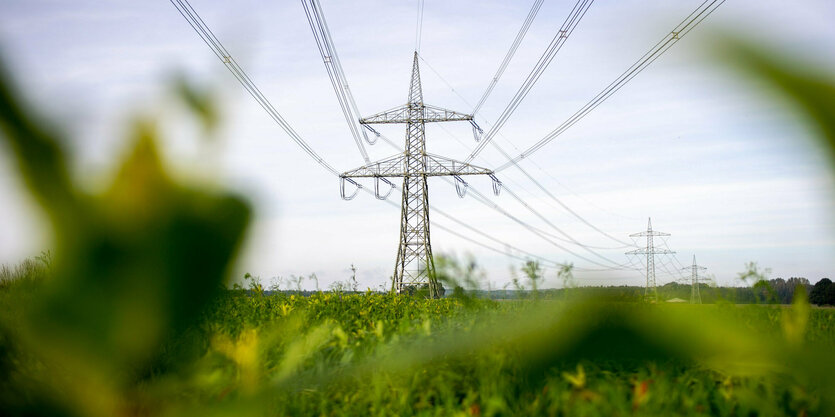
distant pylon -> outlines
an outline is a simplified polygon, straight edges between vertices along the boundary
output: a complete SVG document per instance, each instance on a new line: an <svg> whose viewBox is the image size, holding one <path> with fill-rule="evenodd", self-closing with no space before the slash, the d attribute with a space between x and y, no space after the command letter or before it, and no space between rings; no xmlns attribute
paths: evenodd
<svg viewBox="0 0 835 417"><path fill-rule="evenodd" d="M698 270L706 270L707 268L697 265L695 254L693 257L693 263L691 267L687 267L682 269L683 271L690 270L691 272L691 297L690 304L701 304L701 301L699 289L699 281Z"/></svg>
<svg viewBox="0 0 835 417"><path fill-rule="evenodd" d="M656 249L654 245L653 236L670 236L670 234L652 230L651 222L651 218L648 218L648 225L646 231L633 234L629 237L647 237L646 247L631 251L625 253L628 255L646 255L647 259L646 266L646 284L644 298L646 300L652 296L655 302L658 303L658 297L655 274L655 260L654 258L656 254L673 254L676 252L665 249Z"/></svg>

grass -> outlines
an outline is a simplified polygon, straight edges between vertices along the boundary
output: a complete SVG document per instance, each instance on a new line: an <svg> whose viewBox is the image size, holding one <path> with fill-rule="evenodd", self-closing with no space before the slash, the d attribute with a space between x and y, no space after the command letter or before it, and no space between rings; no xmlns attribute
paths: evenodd
<svg viewBox="0 0 835 417"><path fill-rule="evenodd" d="M823 383L815 367L832 370L831 363L810 364L808 358L827 358L835 348L834 309L809 309L798 303L792 307L711 305L651 305L590 300L571 302L530 300L501 302L479 299L428 299L372 293L361 294L321 293L306 297L289 294L256 295L242 291L225 291L217 298L194 325L167 343L146 371L133 375L121 395L130 399L130 409L158 415L204 414L303 415L678 415L765 416L828 415L830 383ZM72 378L51 367L39 367L32 356L5 355L28 373L12 380L14 391L26 397L40 392L43 380ZM3 317L25 317L30 306L15 300L32 298L39 286L5 287L0 308ZM806 311L800 340L792 341L787 323L797 321L791 314Z"/></svg>
<svg viewBox="0 0 835 417"><path fill-rule="evenodd" d="M727 346L730 355L712 366L677 346L679 334L670 334L663 324L636 332L630 328L671 314L684 331L694 322L730 321L753 340L768 340L786 343L783 309L770 307L656 306L588 302L543 306L531 301L501 303L472 299L467 306L457 300L425 300L369 294L344 296L325 294L304 299L275 295L262 299L236 296L225 300L203 325L206 331L243 344L241 335L261 335L268 341L272 332L292 335L291 340L304 340L324 328L327 335L306 346L306 356L297 359L296 377L282 384L280 367L255 365L259 385L272 380L278 387L295 386L275 393L266 414L277 415L697 415L825 415L821 406L822 387L802 384L791 371L780 370L779 358L790 359L792 353L772 353L759 365L770 369L766 372L734 371L733 355L741 346ZM835 315L831 310L812 310L803 340L804 346L831 352L835 345L831 326ZM278 337L275 345L268 342L255 349L257 364L280 364L291 351L286 338ZM522 334L507 330L508 321L527 325L529 315L542 316L544 309L553 326L536 327ZM227 362L227 375L242 375L233 360L210 346L206 353ZM553 344L554 351L537 352L534 345L550 339L563 339ZM697 341L704 332L694 329L690 338L709 355L711 344ZM599 328L602 322L613 334L589 336L584 332ZM442 354L425 356L421 351L434 349L443 344ZM627 317L625 321L608 322L616 315ZM541 339L526 346L520 343L531 338ZM252 320L252 316L273 317L265 321ZM238 388L240 382L233 379L224 382ZM563 329L563 338L548 331ZM292 306L292 313L285 316L285 306ZM217 392L226 392L230 387L216 387ZM602 314L600 321L588 317ZM484 343L467 343L472 338Z"/></svg>

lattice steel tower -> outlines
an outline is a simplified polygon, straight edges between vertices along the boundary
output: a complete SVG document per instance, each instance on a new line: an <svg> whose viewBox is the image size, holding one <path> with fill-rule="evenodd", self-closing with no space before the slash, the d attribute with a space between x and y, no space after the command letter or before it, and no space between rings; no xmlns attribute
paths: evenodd
<svg viewBox="0 0 835 417"><path fill-rule="evenodd" d="M649 217L647 230L639 233L631 234L630 237L647 237L646 247L644 248L626 252L629 255L646 255L647 259L646 264L646 284L644 296L645 301L650 297L654 297L654 301L658 303L658 297L655 274L655 260L654 258L656 254L674 254L674 251L663 249L656 249L654 245L653 237L658 236L670 236L670 234L652 230L651 221Z"/></svg>
<svg viewBox="0 0 835 417"><path fill-rule="evenodd" d="M706 270L707 268L697 265L695 254L693 257L693 262L692 266L681 269L684 271L691 270L691 297L690 304L701 304L701 301L699 289L699 281L698 270Z"/></svg>
<svg viewBox="0 0 835 417"><path fill-rule="evenodd" d="M498 192L500 184L491 170L431 154L426 152L425 137L425 122L472 121L474 116L424 104L422 92L417 52L415 51L407 104L361 119L360 123L364 125L377 124L407 124L405 149L403 153L375 162L341 174L344 198L344 182L353 178L375 178L375 195L380 199L379 182L384 182L393 188L394 186L387 178L403 177L400 237L397 257L393 278L393 289L399 293L412 287L416 289L428 286L431 297L439 297L431 248L427 177L435 176L454 176L460 196L467 185L459 176L468 175L490 175L494 182L494 192Z"/></svg>

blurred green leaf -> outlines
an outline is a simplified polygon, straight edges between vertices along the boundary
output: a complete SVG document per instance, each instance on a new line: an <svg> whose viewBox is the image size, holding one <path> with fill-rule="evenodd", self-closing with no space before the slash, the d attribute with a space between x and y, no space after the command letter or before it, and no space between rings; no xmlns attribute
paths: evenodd
<svg viewBox="0 0 835 417"><path fill-rule="evenodd" d="M120 402L119 393L134 379L159 371L157 360L165 343L194 323L226 281L250 216L250 210L240 197L182 185L169 177L157 150L158 134L150 122L136 123L131 139L134 147L124 161L110 188L100 195L85 195L67 172L67 161L58 136L43 130L30 109L26 109L12 90L8 76L0 78L0 123L4 137L15 151L22 176L53 222L56 256L52 279L32 308L26 324L20 323L26 348L38 353L48 366L66 370L66 376L46 383L66 390L58 397L91 415L113 415ZM88 395L98 390L96 398Z"/></svg>
<svg viewBox="0 0 835 417"><path fill-rule="evenodd" d="M206 88L202 88L192 83L184 76L178 76L174 80L175 91L180 99L199 119L204 129L204 133L211 133L218 126L220 119L220 111L211 91ZM206 136L211 138L211 134Z"/></svg>
<svg viewBox="0 0 835 417"><path fill-rule="evenodd" d="M763 81L777 93L781 99L795 107L798 113L807 119L809 125L820 133L820 142L828 152L831 165L835 165L835 76L820 69L816 65L779 51L761 46L754 42L746 41L730 36L726 36L714 45L722 45L718 52L722 60L731 64L743 74Z"/></svg>

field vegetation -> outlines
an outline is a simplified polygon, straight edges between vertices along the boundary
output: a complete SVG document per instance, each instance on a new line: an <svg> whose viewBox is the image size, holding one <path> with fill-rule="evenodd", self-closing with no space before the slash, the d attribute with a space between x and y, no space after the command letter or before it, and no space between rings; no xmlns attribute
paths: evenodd
<svg viewBox="0 0 835 417"><path fill-rule="evenodd" d="M761 305L654 305L600 298L567 300L544 297L500 302L477 298L464 291L443 299L377 293L318 292L305 296L290 292L263 293L256 284L249 289L223 290L192 323L168 339L139 365L124 367L119 357L97 357L95 363L79 362L68 368L44 365L40 356L26 348L12 324L32 316L45 285L42 267L20 268L17 273L40 275L8 281L0 293L3 322L4 407L15 414L50 413L65 406L61 391L74 382L80 366L94 375L108 368L118 372L105 381L121 380L121 389L95 393L81 387L89 402L101 395L116 395L106 399L126 414L392 415L825 415L831 404L832 353L835 349L835 310L811 308L800 291L792 307ZM84 403L81 415L93 411Z"/></svg>

